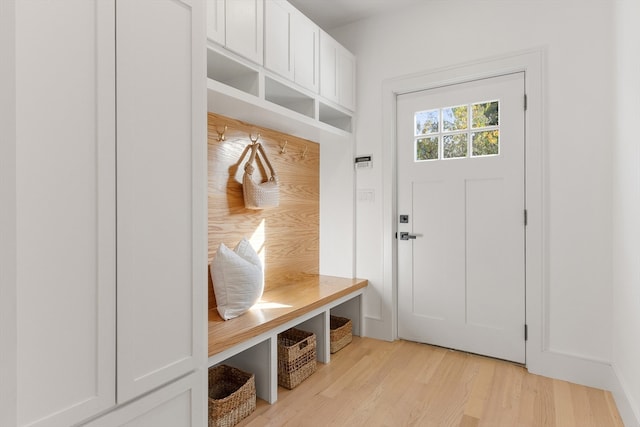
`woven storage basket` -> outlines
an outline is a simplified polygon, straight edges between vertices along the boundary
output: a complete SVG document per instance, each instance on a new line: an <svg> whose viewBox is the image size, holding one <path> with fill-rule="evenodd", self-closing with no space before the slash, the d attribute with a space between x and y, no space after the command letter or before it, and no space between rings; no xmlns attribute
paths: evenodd
<svg viewBox="0 0 640 427"><path fill-rule="evenodd" d="M347 345L352 342L352 323L351 319L330 315L330 352L335 353L343 348Z"/></svg>
<svg viewBox="0 0 640 427"><path fill-rule="evenodd" d="M278 384L291 390L316 371L316 337L314 333L308 332L293 328L278 334Z"/></svg>
<svg viewBox="0 0 640 427"><path fill-rule="evenodd" d="M254 411L256 407L256 400L255 377L254 375L233 367L225 365L219 365L209 369L208 375L209 417L209 427L230 427L235 425Z"/></svg>

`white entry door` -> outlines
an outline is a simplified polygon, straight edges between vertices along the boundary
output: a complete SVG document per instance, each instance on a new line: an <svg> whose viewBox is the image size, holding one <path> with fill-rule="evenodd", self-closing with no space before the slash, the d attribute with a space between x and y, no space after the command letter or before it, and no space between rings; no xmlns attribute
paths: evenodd
<svg viewBox="0 0 640 427"><path fill-rule="evenodd" d="M442 346L518 362L525 363L525 245L524 72L506 75L397 96L398 239L398 333L400 338Z"/></svg>

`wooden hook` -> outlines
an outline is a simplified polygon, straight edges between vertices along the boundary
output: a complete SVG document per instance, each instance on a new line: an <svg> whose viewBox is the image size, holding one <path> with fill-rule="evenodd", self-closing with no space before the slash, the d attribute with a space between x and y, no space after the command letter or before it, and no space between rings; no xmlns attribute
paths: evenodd
<svg viewBox="0 0 640 427"><path fill-rule="evenodd" d="M252 144L256 144L260 137L260 133L257 133L257 135L254 140L253 136L254 135L250 133L249 136L250 141L251 139Z"/></svg>
<svg viewBox="0 0 640 427"><path fill-rule="evenodd" d="M288 143L289 142L285 140L284 144L281 144L280 147L281 147L280 154L285 154L286 152L286 147Z"/></svg>
<svg viewBox="0 0 640 427"><path fill-rule="evenodd" d="M218 135L218 136L217 140L220 141L218 142L225 141L226 137L225 134L227 130L227 125L225 125L223 130L221 133L216 126L216 128L215 130Z"/></svg>

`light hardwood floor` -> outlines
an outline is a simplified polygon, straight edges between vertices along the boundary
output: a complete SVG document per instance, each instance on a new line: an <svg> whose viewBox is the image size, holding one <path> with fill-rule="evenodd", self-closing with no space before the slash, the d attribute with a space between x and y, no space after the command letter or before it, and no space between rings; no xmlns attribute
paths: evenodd
<svg viewBox="0 0 640 427"><path fill-rule="evenodd" d="M245 426L506 426L602 427L623 425L610 392L530 374L522 367L511 363L406 341L387 342L364 338L354 337L354 342L332 356L331 364L319 364L317 372L292 391L280 388L278 402L271 406L259 399L256 411L238 425Z"/></svg>

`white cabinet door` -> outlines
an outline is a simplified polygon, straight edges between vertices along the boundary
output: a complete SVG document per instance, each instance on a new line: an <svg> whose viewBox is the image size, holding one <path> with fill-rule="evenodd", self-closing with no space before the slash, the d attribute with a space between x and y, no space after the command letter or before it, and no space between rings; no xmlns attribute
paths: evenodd
<svg viewBox="0 0 640 427"><path fill-rule="evenodd" d="M341 46L337 48L336 64L337 89L338 95L338 103L349 110L355 110L355 79L356 65L354 55Z"/></svg>
<svg viewBox="0 0 640 427"><path fill-rule="evenodd" d="M327 33L321 30L320 33L320 94L327 99L338 103L337 78L336 74L337 68L337 53L338 43Z"/></svg>
<svg viewBox="0 0 640 427"><path fill-rule="evenodd" d="M292 17L291 45L290 49L293 53L293 80L298 84L317 93L319 86L319 27L300 12L296 11Z"/></svg>
<svg viewBox="0 0 640 427"><path fill-rule="evenodd" d="M320 94L327 99L332 101L352 111L355 109L355 56L346 49L325 32L321 30L320 35Z"/></svg>
<svg viewBox="0 0 640 427"><path fill-rule="evenodd" d="M207 0L206 6L207 10L207 38L224 46L226 41L225 32L225 0Z"/></svg>
<svg viewBox="0 0 640 427"><path fill-rule="evenodd" d="M194 373L129 404L121 407L116 410L85 425L85 427L112 427L116 426L137 427L198 427L207 425L207 414L206 399L201 398L206 392L206 382L199 378L202 373Z"/></svg>
<svg viewBox="0 0 640 427"><path fill-rule="evenodd" d="M265 24L264 30L264 67L290 80L293 80L293 53L290 47L290 40L292 33L292 13L296 10L286 0L264 0L264 7Z"/></svg>
<svg viewBox="0 0 640 427"><path fill-rule="evenodd" d="M318 67L319 57L319 28L310 20L285 0L265 0L264 7L265 18L264 53L264 67L314 92L318 92L319 80L319 71Z"/></svg>
<svg viewBox="0 0 640 427"><path fill-rule="evenodd" d="M17 364L17 426L69 425L111 407L115 401L115 114L114 0L68 0L52 2L16 1L16 176Z"/></svg>
<svg viewBox="0 0 640 427"><path fill-rule="evenodd" d="M118 401L123 402L204 366L205 356L207 236L206 207L206 85L204 1L196 0L124 0L117 3L117 234Z"/></svg>
<svg viewBox="0 0 640 427"><path fill-rule="evenodd" d="M252 61L261 65L263 64L263 0L226 0L225 6L226 36L226 47L230 50Z"/></svg>

